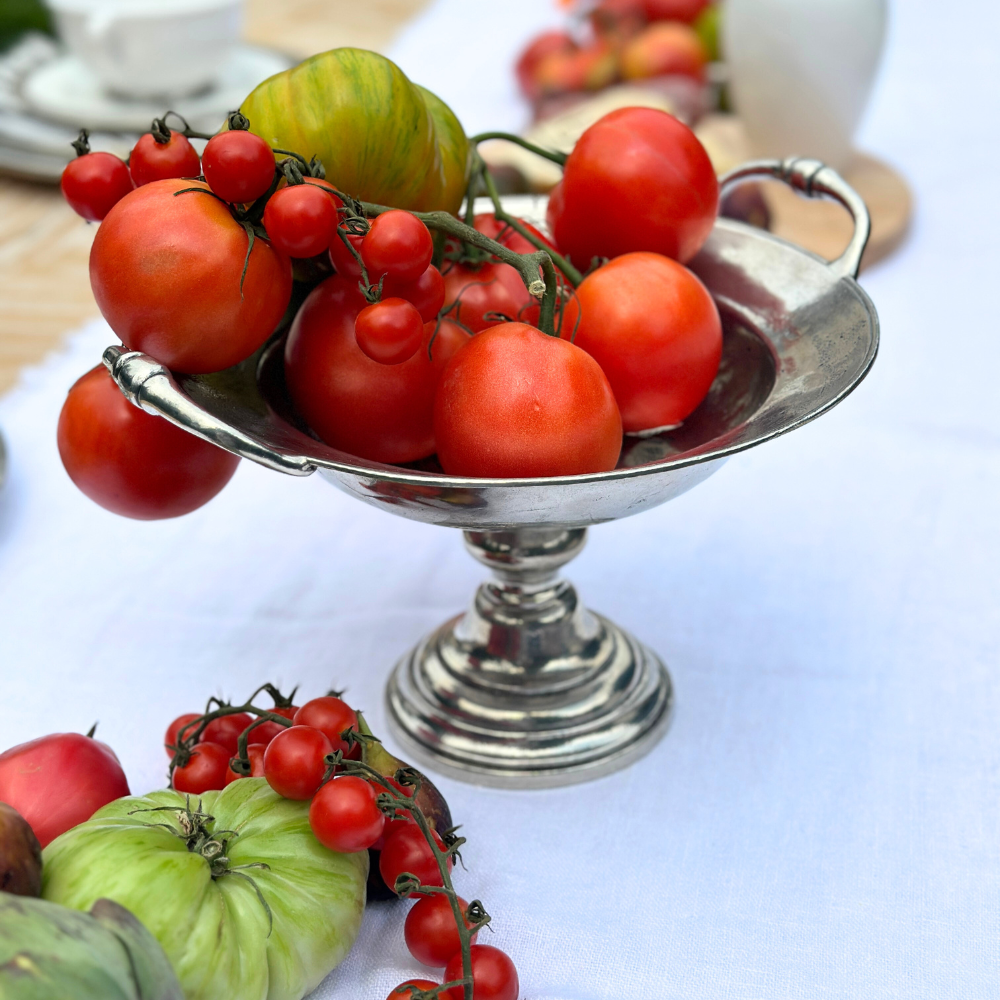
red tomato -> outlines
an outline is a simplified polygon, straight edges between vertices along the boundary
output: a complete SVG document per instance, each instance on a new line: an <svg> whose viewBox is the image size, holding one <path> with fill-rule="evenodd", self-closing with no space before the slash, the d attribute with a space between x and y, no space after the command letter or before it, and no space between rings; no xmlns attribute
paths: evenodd
<svg viewBox="0 0 1000 1000"><path fill-rule="evenodd" d="M501 950L489 945L471 945L473 989L474 1000L519 1000L519 982L516 969L510 958ZM444 983L463 978L462 956L460 952L449 961L444 973ZM464 1000L464 988L456 987L443 994L451 1000Z"/></svg>
<svg viewBox="0 0 1000 1000"><path fill-rule="evenodd" d="M123 198L107 215L95 238L90 257L90 277L94 295L104 317L129 349L145 352L172 369L192 374L220 371L243 360L259 348L279 323L290 299L292 281L290 260L264 240L256 239L243 277L248 244L247 232L234 220L227 207L209 193L193 192L174 195L188 187L210 190L204 183L173 180L153 182Z"/></svg>
<svg viewBox="0 0 1000 1000"><path fill-rule="evenodd" d="M386 818L376 803L376 791L368 781L356 776L341 776L327 782L314 795L309 811L310 826L317 839L329 849L344 853L352 853L370 848L381 836Z"/></svg>
<svg viewBox="0 0 1000 1000"><path fill-rule="evenodd" d="M293 726L273 738L267 746L264 756L264 775L272 789L285 798L300 800L308 800L315 794L326 772L325 756L333 752L330 742L323 733L308 726Z"/></svg>
<svg viewBox="0 0 1000 1000"><path fill-rule="evenodd" d="M576 299L568 302L563 337L576 325L576 311L580 313L574 343L597 360L609 380L621 413L624 431L632 432L674 425L686 418L707 394L717 371L722 352L722 329L718 310L708 290L692 272L674 261L653 253L632 253L616 258L584 279L578 288Z"/></svg>
<svg viewBox="0 0 1000 1000"><path fill-rule="evenodd" d="M617 51L609 41L599 38L582 47L574 50L553 52L540 60L534 71L535 88L543 95L552 95L587 90L600 90L612 83L617 75Z"/></svg>
<svg viewBox="0 0 1000 1000"><path fill-rule="evenodd" d="M101 364L74 383L63 406L58 423L57 438L61 461L74 484L93 501L118 515L147 520L181 516L205 504L223 488L235 472L239 458L182 430L162 417L149 414L130 403L119 390L105 367Z"/></svg>
<svg viewBox="0 0 1000 1000"><path fill-rule="evenodd" d="M201 173L200 161L196 151L187 138L175 130L171 130L169 142L158 142L151 133L143 135L134 146L129 157L129 168L136 188L158 180L180 178L197 178Z"/></svg>
<svg viewBox="0 0 1000 1000"><path fill-rule="evenodd" d="M382 274L396 282L415 282L430 265L433 254L433 241L426 225L409 212L396 209L377 216L372 222L368 233L361 242L360 251L371 284L377 285Z"/></svg>
<svg viewBox="0 0 1000 1000"><path fill-rule="evenodd" d="M539 64L546 57L553 53L568 53L576 50L576 45L571 36L564 31L548 31L537 36L523 51L516 62L515 69L516 76L523 93L531 100L535 100L542 95L536 79L536 71Z"/></svg>
<svg viewBox="0 0 1000 1000"><path fill-rule="evenodd" d="M302 305L291 328L284 354L288 387L297 411L320 437L335 448L371 460L390 463L409 462L430 455L435 451L432 422L434 396L443 365L469 337L451 324L443 324L432 346L432 359L428 357L428 346L435 324L424 325L424 343L412 358L402 364L389 366L372 361L358 347L354 330L356 316L366 304L354 280L335 275L315 288Z"/></svg>
<svg viewBox="0 0 1000 1000"><path fill-rule="evenodd" d="M354 249L360 254L360 246L365 236L349 232L341 225L335 233L331 241L329 249L331 262L339 275L351 279L354 284L362 279L361 266L358 261L345 245L343 240L339 233L343 232Z"/></svg>
<svg viewBox="0 0 1000 1000"><path fill-rule="evenodd" d="M438 456L444 471L454 475L501 478L572 475L613 469L621 448L622 429L620 416L609 382L593 358L567 341L547 336L523 323L500 324L475 337L446 365L435 402L434 429Z"/></svg>
<svg viewBox="0 0 1000 1000"><path fill-rule="evenodd" d="M247 748L247 756L251 765L250 777L264 777L264 767L263 760L265 749L263 745L257 744L250 744ZM230 761L230 765L227 769L225 780L226 785L247 776L232 769L232 762L239 758L233 757Z"/></svg>
<svg viewBox="0 0 1000 1000"><path fill-rule="evenodd" d="M217 743L225 747L231 756L238 752L238 740L243 731L252 723L253 717L246 713L238 713L233 715L223 716L209 722L202 734L202 740Z"/></svg>
<svg viewBox="0 0 1000 1000"><path fill-rule="evenodd" d="M588 270L594 257L614 257L633 251L653 251L686 263L697 253L713 227L718 205L718 183L710 159L693 132L675 118L657 109L630 107L610 112L585 131L568 157L558 199L549 202L549 223L558 246L582 270Z"/></svg>
<svg viewBox="0 0 1000 1000"><path fill-rule="evenodd" d="M404 872L414 875L424 886L443 886L443 880L434 855L416 823L403 825L387 837L379 857L379 870L386 885L393 889L397 877ZM445 846L438 833L431 831L439 849L443 851ZM449 871L453 864L450 856L447 863ZM413 893L418 896L423 894Z"/></svg>
<svg viewBox="0 0 1000 1000"><path fill-rule="evenodd" d="M277 735L290 727L271 721L265 721L254 727L248 735L248 744L258 744L267 745ZM282 708L275 707L268 710L273 714L282 716L292 721L298 709L294 706Z"/></svg>
<svg viewBox="0 0 1000 1000"><path fill-rule="evenodd" d="M425 979L409 979L392 990L386 1000L411 1000L416 990L424 991L433 989L441 984Z"/></svg>
<svg viewBox="0 0 1000 1000"><path fill-rule="evenodd" d="M410 953L422 964L432 967L444 967L455 954L460 951L461 945L458 929L450 901L446 896L438 894L420 898L407 915L404 926L404 937ZM459 897L458 902L463 915L468 907L467 902ZM466 919L466 927L471 926Z"/></svg>
<svg viewBox="0 0 1000 1000"><path fill-rule="evenodd" d="M103 743L78 733L64 733L45 736L11 748L0 754L0 800L14 808L29 824L42 847L70 828L89 819L96 810L116 799L130 794L127 780L115 754Z"/></svg>
<svg viewBox="0 0 1000 1000"><path fill-rule="evenodd" d="M230 755L226 748L216 743L202 741L196 744L187 763L174 769L172 780L172 786L176 791L193 794L200 794L206 791L222 789L227 782Z"/></svg>
<svg viewBox="0 0 1000 1000"><path fill-rule="evenodd" d="M314 256L329 248L337 226L337 201L315 185L303 183L282 188L269 198L264 212L263 224L273 245L281 252L296 258L306 258Z"/></svg>
<svg viewBox="0 0 1000 1000"><path fill-rule="evenodd" d="M645 15L650 21L667 20L681 21L690 23L696 20L702 11L710 4L711 0L641 0Z"/></svg>
<svg viewBox="0 0 1000 1000"><path fill-rule="evenodd" d="M332 696L323 696L311 700L298 709L294 716L293 722L297 726L309 726L323 732L330 742L334 752L338 750L346 753L348 747L340 735L349 729L358 729L357 715L353 709L340 699Z"/></svg>
<svg viewBox="0 0 1000 1000"><path fill-rule="evenodd" d="M650 25L625 45L620 54L620 65L622 76L626 79L641 79L664 75L684 75L702 83L704 79L707 57L704 47L697 33L688 25L671 21L665 21Z"/></svg>
<svg viewBox="0 0 1000 1000"><path fill-rule="evenodd" d="M476 268L467 265L452 263L444 270L445 294L445 309L449 308L458 300L458 309L448 314L475 333L506 321L500 317L516 318L523 302L511 293L510 288L510 272L524 288L517 273L509 264L485 263Z"/></svg>
<svg viewBox="0 0 1000 1000"><path fill-rule="evenodd" d="M358 345L366 356L383 365L395 365L406 361L416 353L422 342L424 322L416 308L408 300L393 297L384 299L361 310L355 322L355 334Z"/></svg>
<svg viewBox="0 0 1000 1000"><path fill-rule="evenodd" d="M429 322L436 318L444 303L445 295L445 285L440 271L433 265L429 265L416 281L405 283L398 283L386 279L383 288L383 297L396 297L404 299L412 303L419 313L423 322Z"/></svg>
<svg viewBox="0 0 1000 1000"><path fill-rule="evenodd" d="M78 157L69 163L63 172L60 185L64 197L77 214L90 221L101 221L119 200L133 190L133 182L127 166L119 157L107 152L91 152Z"/></svg>
<svg viewBox="0 0 1000 1000"><path fill-rule="evenodd" d="M182 730L192 722L200 717L200 713L185 713L178 717L169 725L164 738L164 744L168 757L172 758L176 752L169 747L176 746ZM192 735L196 727L192 727L183 735L188 736Z"/></svg>
<svg viewBox="0 0 1000 1000"><path fill-rule="evenodd" d="M256 134L243 130L232 130L217 134L208 141L202 156L202 170L211 190L224 200L233 203L250 203L265 194L274 180L275 172L274 154L266 141Z"/></svg>

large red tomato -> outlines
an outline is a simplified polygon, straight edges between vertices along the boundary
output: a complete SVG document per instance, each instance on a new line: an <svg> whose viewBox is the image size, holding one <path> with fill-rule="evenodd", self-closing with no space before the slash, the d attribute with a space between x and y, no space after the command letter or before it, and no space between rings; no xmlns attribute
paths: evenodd
<svg viewBox="0 0 1000 1000"><path fill-rule="evenodd" d="M412 358L398 365L383 365L368 358L358 346L354 328L355 319L366 303L353 279L334 275L312 290L296 317L285 348L286 381L297 411L322 439L338 449L367 459L389 463L407 462L428 456L435 451L432 418L434 396L444 363L470 338L452 323L443 322L432 347L433 361L428 355L428 346L436 324L426 323L423 343Z"/></svg>
<svg viewBox="0 0 1000 1000"><path fill-rule="evenodd" d="M620 409L625 432L632 432L677 424L689 415L707 394L718 368L722 347L722 330L719 314L711 295L697 277L681 264L657 254L640 252L619 256L585 278L578 287L575 300L569 302L563 328L565 338L576 327L574 343L596 359L608 378Z"/></svg>
<svg viewBox="0 0 1000 1000"><path fill-rule="evenodd" d="M457 308L449 314L474 333L505 321L501 317L516 319L522 305L521 297L511 293L515 281L524 289L523 283L514 268L509 265L498 263L485 263L477 267L456 263L448 263L443 271L445 287L445 299L444 308L448 309L458 302Z"/></svg>
<svg viewBox="0 0 1000 1000"><path fill-rule="evenodd" d="M239 458L184 431L162 417L146 413L126 400L103 365L98 365L73 385L61 410L57 433L58 447L64 466L75 485L93 501L117 514L143 520L181 516L205 504L220 491L234 474Z"/></svg>
<svg viewBox="0 0 1000 1000"><path fill-rule="evenodd" d="M244 274L249 235L203 182L171 179L151 182L125 196L108 213L96 235L90 258L90 282L103 316L129 349L145 352L171 369L192 374L220 371L242 361L260 347L281 320L290 299L292 280L290 261L264 240L256 239ZM187 187L201 190L174 195Z"/></svg>
<svg viewBox="0 0 1000 1000"><path fill-rule="evenodd" d="M14 747L0 754L0 800L15 808L31 826L42 847L70 828L89 819L97 809L116 799L130 794L127 780L115 754L103 743L78 733L64 733L45 736Z"/></svg>
<svg viewBox="0 0 1000 1000"><path fill-rule="evenodd" d="M434 407L434 430L440 464L451 475L502 478L570 475L611 470L616 464L621 446L621 420L609 382L593 358L567 341L548 336L523 323L505 323L478 334L449 361L442 377Z"/></svg>
<svg viewBox="0 0 1000 1000"><path fill-rule="evenodd" d="M610 112L585 131L567 159L559 196L549 202L549 224L559 248L582 270L588 270L594 257L612 258L633 251L653 251L686 263L695 255L710 234L717 213L719 189L714 169L701 143L687 126L665 112L648 108L629 107Z"/></svg>

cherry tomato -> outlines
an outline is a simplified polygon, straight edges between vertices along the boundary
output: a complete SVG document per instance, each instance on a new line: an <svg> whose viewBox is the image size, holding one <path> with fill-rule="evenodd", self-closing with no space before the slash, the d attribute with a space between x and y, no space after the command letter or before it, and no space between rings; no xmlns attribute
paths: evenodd
<svg viewBox="0 0 1000 1000"><path fill-rule="evenodd" d="M396 209L381 214L372 221L369 231L361 243L360 252L371 284L377 284L382 274L396 282L412 282L418 280L430 264L433 253L433 242L429 231L423 223L409 212Z"/></svg>
<svg viewBox="0 0 1000 1000"><path fill-rule="evenodd" d="M379 870L386 885L393 889L397 877L404 872L414 875L424 886L443 886L443 881L435 857L418 826L414 823L403 825L386 838L379 859ZM431 831L439 849L443 851L445 846L438 833ZM450 871L452 864L450 856L447 863ZM413 893L417 897L423 894Z"/></svg>
<svg viewBox="0 0 1000 1000"><path fill-rule="evenodd" d="M209 140L202 155L202 169L206 180L213 192L227 202L236 203L247 203L252 202L267 192L275 177L275 159L271 149L263 138L251 132L242 130L232 130L217 134Z"/></svg>
<svg viewBox="0 0 1000 1000"><path fill-rule="evenodd" d="M372 361L360 350L354 333L355 319L366 303L354 280L334 275L315 288L302 305L291 328L284 353L288 388L297 411L324 442L345 452L371 460L391 463L408 462L431 455L435 449L432 421L434 396L444 363L470 338L453 324L442 324L428 355L428 348L436 324L425 324L423 344L413 357L401 364L389 366Z"/></svg>
<svg viewBox="0 0 1000 1000"><path fill-rule="evenodd" d="M572 475L614 469L621 448L622 424L612 389L596 361L584 351L565 340L550 337L525 324L511 323L493 327L473 338L446 366L435 401L434 430L438 457L445 471L454 475L501 478Z"/></svg>
<svg viewBox="0 0 1000 1000"><path fill-rule="evenodd" d="M326 771L324 757L332 752L330 741L319 731L307 726L294 726L277 735L268 743L264 757L264 775L272 789L285 798L300 800L310 799L318 789Z"/></svg>
<svg viewBox="0 0 1000 1000"><path fill-rule="evenodd" d="M339 232L344 232L353 249L360 254L360 247L365 236L349 232L342 224L332 238L329 249L331 262L339 275L351 279L354 284L362 278L361 266L357 260L344 244Z"/></svg>
<svg viewBox="0 0 1000 1000"><path fill-rule="evenodd" d="M133 183L127 165L118 157L106 152L90 152L76 158L67 165L62 174L60 185L64 197L77 214L90 221L101 221L118 201L133 190Z"/></svg>
<svg viewBox="0 0 1000 1000"><path fill-rule="evenodd" d="M296 258L312 257L328 249L334 236L337 223L337 209L334 199L320 190L316 185L298 184L280 189L268 200L263 217L263 223L271 241L278 250Z"/></svg>
<svg viewBox="0 0 1000 1000"><path fill-rule="evenodd" d="M70 828L89 819L97 809L116 799L130 794L128 783L116 756L106 744L78 733L64 733L44 736L11 748L0 754L0 800L14 808L29 823L42 848Z"/></svg>
<svg viewBox="0 0 1000 1000"><path fill-rule="evenodd" d="M223 716L209 722L202 734L202 740L217 743L225 747L232 756L238 752L238 740L243 731L252 723L253 717L246 713L238 713L233 715Z"/></svg>
<svg viewBox="0 0 1000 1000"><path fill-rule="evenodd" d="M560 196L549 204L549 224L559 248L582 270L588 270L594 257L614 257L633 251L653 251L683 262L690 260L706 240L716 219L719 186L709 157L692 131L668 113L654 109L633 107L612 111L584 132L566 161Z"/></svg>
<svg viewBox="0 0 1000 1000"><path fill-rule="evenodd" d="M405 283L399 283L386 279L383 288L383 298L394 297L402 298L412 303L419 313L423 322L428 322L436 318L444 303L445 295L445 284L440 271L433 265L429 265L416 281Z"/></svg>
<svg viewBox="0 0 1000 1000"><path fill-rule="evenodd" d="M516 271L507 264L485 263L477 268L462 264L453 263L445 269L443 274L445 285L445 309L449 308L458 300L458 309L448 314L474 333L506 321L503 317L516 320L521 304L508 289L509 282L502 269L507 268L520 281Z"/></svg>
<svg viewBox="0 0 1000 1000"><path fill-rule="evenodd" d="M104 366L99 364L72 386L60 414L57 435L60 456L71 481L94 502L119 515L148 520L181 516L205 504L223 488L235 472L239 458L172 425L166 418L144 412L124 398Z"/></svg>
<svg viewBox="0 0 1000 1000"><path fill-rule="evenodd" d="M181 178L197 178L201 172L198 154L187 138L175 130L171 130L169 142L160 142L151 134L144 134L134 146L129 157L129 169L135 186L139 187L158 180Z"/></svg>
<svg viewBox="0 0 1000 1000"><path fill-rule="evenodd" d="M347 753L348 747L340 735L349 729L358 729L358 722L356 712L342 700L332 696L322 696L309 701L296 711L293 720L295 726L309 726L322 732L329 740L334 752L338 750Z"/></svg>
<svg viewBox="0 0 1000 1000"><path fill-rule="evenodd" d="M616 48L607 40L599 38L584 46L573 50L553 52L540 60L534 71L535 88L544 96L587 90L593 91L602 89L613 82L617 74L618 65Z"/></svg>
<svg viewBox="0 0 1000 1000"><path fill-rule="evenodd" d="M653 253L633 253L620 256L586 277L577 290L576 298L568 303L562 336L576 327L574 343L597 360L609 381L621 412L624 431L631 432L676 425L688 416L706 395L717 372L722 350L722 329L718 310L709 292L693 273L673 260Z"/></svg>
<svg viewBox="0 0 1000 1000"><path fill-rule="evenodd" d="M471 952L474 1000L519 1000L519 982L516 969L510 958L500 949L487 945L472 945ZM450 959L444 973L444 983L463 978L462 955L460 951ZM453 1000L464 1000L464 988L458 987L450 990L444 995Z"/></svg>
<svg viewBox="0 0 1000 1000"><path fill-rule="evenodd" d="M259 348L276 327L288 304L293 286L289 259L264 240L256 239L247 264L248 235L223 203L211 195L204 183L165 179L146 185L122 199L108 214L97 233L90 256L90 279L97 303L111 327L129 349L145 352L171 369L193 374L220 371L242 361ZM174 195L192 186L201 190Z"/></svg>
<svg viewBox="0 0 1000 1000"><path fill-rule="evenodd" d="M366 356L383 365L395 365L404 362L413 356L422 343L424 322L416 308L403 298L388 298L362 308L355 322L355 334L358 345Z"/></svg>
<svg viewBox="0 0 1000 1000"><path fill-rule="evenodd" d="M522 52L515 65L515 74L523 93L531 100L535 100L542 95L536 79L537 66L551 53L571 53L577 48L571 36L564 31L548 31L537 36Z"/></svg>
<svg viewBox="0 0 1000 1000"><path fill-rule="evenodd" d="M703 44L694 29L685 24L669 21L651 24L625 45L620 54L620 67L622 76L626 79L640 79L668 75L681 75L690 77L700 83L704 81L707 58Z"/></svg>
<svg viewBox="0 0 1000 1000"><path fill-rule="evenodd" d="M187 763L174 769L172 780L172 786L176 791L194 794L200 794L206 791L222 789L226 783L230 755L226 748L216 743L202 741L196 744Z"/></svg>
<svg viewBox="0 0 1000 1000"><path fill-rule="evenodd" d="M271 721L264 721L252 729L248 735L248 744L258 744L267 745L277 735L290 727ZM269 709L271 713L293 720L298 708L293 706L290 707L276 707Z"/></svg>
<svg viewBox="0 0 1000 1000"><path fill-rule="evenodd" d="M343 853L352 853L370 848L381 836L386 818L376 803L376 791L368 781L356 776L340 776L326 783L315 793L309 811L309 822L315 836L326 848Z"/></svg>
<svg viewBox="0 0 1000 1000"><path fill-rule="evenodd" d="M411 1000L415 992L419 990L424 991L433 989L441 984L425 979L409 979L392 990L386 1000Z"/></svg>
<svg viewBox="0 0 1000 1000"><path fill-rule="evenodd" d="M172 758L176 752L169 747L176 746L182 730L192 722L200 717L200 713L185 713L173 720L166 730L164 741L164 746L168 757ZM192 727L185 735L190 735L194 731Z"/></svg>
<svg viewBox="0 0 1000 1000"><path fill-rule="evenodd" d="M265 749L263 745L257 744L250 744L247 748L247 756L251 765L250 777L264 777L264 765L263 760ZM248 776L233 770L232 763L239 758L234 756L230 761L230 765L227 769L225 780L227 786L233 781Z"/></svg>
<svg viewBox="0 0 1000 1000"><path fill-rule="evenodd" d="M461 945L458 929L449 898L443 895L431 895L418 900L407 915L404 926L404 937L410 953L422 964L432 967L445 967L454 954L460 951ZM459 897L458 903L463 915L468 907L467 902ZM471 925L465 920L466 928Z"/></svg>

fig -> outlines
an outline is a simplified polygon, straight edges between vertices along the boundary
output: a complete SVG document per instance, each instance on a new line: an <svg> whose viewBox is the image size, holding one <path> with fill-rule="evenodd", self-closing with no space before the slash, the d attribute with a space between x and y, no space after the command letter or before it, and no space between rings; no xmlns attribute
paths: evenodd
<svg viewBox="0 0 1000 1000"><path fill-rule="evenodd" d="M0 891L22 896L38 897L41 893L42 854L39 842L26 820L11 806L0 802Z"/></svg>

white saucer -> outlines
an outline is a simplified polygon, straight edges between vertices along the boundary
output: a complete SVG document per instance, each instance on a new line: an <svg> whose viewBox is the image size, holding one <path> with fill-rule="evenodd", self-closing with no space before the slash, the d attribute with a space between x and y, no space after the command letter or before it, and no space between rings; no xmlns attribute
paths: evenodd
<svg viewBox="0 0 1000 1000"><path fill-rule="evenodd" d="M182 99L144 100L131 101L105 93L96 78L76 56L62 55L32 71L23 81L21 94L29 108L38 115L78 128L130 132L148 130L153 119L160 117L169 109L183 115L193 128L212 133L220 127L227 112L237 109L254 87L268 77L289 68L291 61L275 51L247 46L239 46L220 69L218 82L203 93Z"/></svg>

